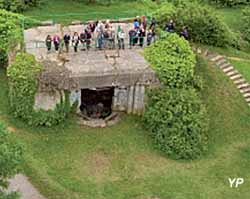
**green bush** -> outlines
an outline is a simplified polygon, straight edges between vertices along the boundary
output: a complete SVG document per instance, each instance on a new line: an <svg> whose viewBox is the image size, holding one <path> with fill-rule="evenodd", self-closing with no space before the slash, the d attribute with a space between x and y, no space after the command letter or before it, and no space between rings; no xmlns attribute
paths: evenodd
<svg viewBox="0 0 250 199"><path fill-rule="evenodd" d="M193 52L187 41L175 34L170 34L164 39L158 41L149 47L145 49L144 54L146 59L155 70L162 84L170 88L179 88L188 86L192 81L194 77L194 70L196 62L194 53Z"/></svg>
<svg viewBox="0 0 250 199"><path fill-rule="evenodd" d="M245 8L242 12L243 17L243 21L241 22L242 24L242 31L244 39L248 41L249 43L250 41L250 8L249 7Z"/></svg>
<svg viewBox="0 0 250 199"><path fill-rule="evenodd" d="M65 92L62 92L61 97L61 101L54 110L44 111L46 110L34 110L35 96L37 92L38 88L38 79L43 68L40 64L37 63L33 55L22 53L18 53L13 64L8 68L7 73L9 80L9 94L10 104L12 109L15 116L21 118L25 121L30 125L37 126L52 126L62 122L70 111L69 93Z"/></svg>
<svg viewBox="0 0 250 199"><path fill-rule="evenodd" d="M250 1L248 0L208 0L212 3L214 3L218 5L228 7L232 7L242 5L249 5L250 3Z"/></svg>
<svg viewBox="0 0 250 199"><path fill-rule="evenodd" d="M0 3L0 9L5 9L9 11L20 12L28 9L35 6L39 5L41 2L41 0L1 0Z"/></svg>
<svg viewBox="0 0 250 199"><path fill-rule="evenodd" d="M207 144L207 135L206 137L207 126L206 111L199 97L196 93L194 89L168 89L165 88L161 89L157 89L149 91L147 107L144 116L144 123L146 128L150 130L158 148L170 157L176 159L194 159L200 157L202 153L206 150Z"/></svg>
<svg viewBox="0 0 250 199"><path fill-rule="evenodd" d="M15 141L15 140L7 130L4 125L0 122L0 198L7 199L7 198L12 199L16 198L16 194L15 193L7 195L1 192L1 189L4 188L4 189L8 187L8 179L12 177L19 172L20 166L23 160L23 150L21 145Z"/></svg>
<svg viewBox="0 0 250 199"><path fill-rule="evenodd" d="M181 32L183 26L187 26L189 31L190 40L197 43L201 43L216 46L222 47L227 45L236 46L234 37L235 36L217 13L211 8L200 4L195 2L190 3L185 2L184 4L181 3L176 6L168 3L163 5L153 14L156 18L162 29L164 29L166 24L172 19L174 20L175 24L175 29L177 33Z"/></svg>

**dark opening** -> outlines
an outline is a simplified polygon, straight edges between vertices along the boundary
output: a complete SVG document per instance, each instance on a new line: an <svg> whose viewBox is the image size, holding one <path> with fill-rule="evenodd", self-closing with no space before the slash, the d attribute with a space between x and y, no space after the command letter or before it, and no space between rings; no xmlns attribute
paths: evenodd
<svg viewBox="0 0 250 199"><path fill-rule="evenodd" d="M85 116L96 119L99 118L103 119L109 116L112 112L112 105L114 93L114 88L112 87L107 87L109 88L86 89L82 89L81 92L81 104L80 109Z"/></svg>

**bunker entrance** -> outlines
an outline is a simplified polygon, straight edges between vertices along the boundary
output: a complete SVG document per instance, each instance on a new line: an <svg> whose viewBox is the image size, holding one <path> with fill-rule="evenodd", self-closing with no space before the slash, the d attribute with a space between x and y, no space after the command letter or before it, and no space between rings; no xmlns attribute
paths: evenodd
<svg viewBox="0 0 250 199"><path fill-rule="evenodd" d="M112 105L114 93L114 88L112 87L108 87L106 88L86 89L82 89L81 92L81 104L80 109L83 115L94 119L104 119L112 114Z"/></svg>

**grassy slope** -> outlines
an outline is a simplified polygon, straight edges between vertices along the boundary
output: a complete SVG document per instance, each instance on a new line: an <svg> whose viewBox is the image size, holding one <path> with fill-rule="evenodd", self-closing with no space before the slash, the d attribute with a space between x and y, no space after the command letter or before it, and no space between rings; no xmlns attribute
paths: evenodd
<svg viewBox="0 0 250 199"><path fill-rule="evenodd" d="M240 61L236 60L230 60L230 61L235 68L240 72L247 81L250 81L250 59L249 61L239 60Z"/></svg>
<svg viewBox="0 0 250 199"><path fill-rule="evenodd" d="M223 199L234 198L249 199L249 184L244 184L237 190L229 188L228 177L243 177L250 180L249 168L250 164L250 125L249 121L250 115L250 110L232 83L217 69L208 66L206 62L200 61L198 72L205 80L206 87L202 96L208 107L209 115L211 119L209 135L210 139L209 152L202 160L191 162L180 162L167 159L153 148L150 140L142 128L138 119L130 116L125 117L123 121L115 127L104 129L90 129L78 127L72 118L63 126L51 129L37 128L29 128L19 121L13 119L6 121L18 129L15 134L26 144L26 162L25 171L48 199L61 198L84 198L88 199L105 198L128 199L138 196L149 196L156 195L162 198L189 199L205 199L216 198ZM7 113L6 104L6 80L1 69L0 74L0 110Z"/></svg>
<svg viewBox="0 0 250 199"><path fill-rule="evenodd" d="M109 6L97 5L87 5L84 3L75 2L64 0L55 0L51 1L48 1L41 6L28 11L23 14L27 16L32 16L40 20L49 20L53 19L57 22L70 22L73 20L83 20L81 21L96 19L115 18L134 17L138 15L142 14L146 15L148 10L148 6L144 4L135 2L125 2L113 4ZM68 14L78 14L78 16L71 16ZM64 16L47 16L49 15L66 15Z"/></svg>

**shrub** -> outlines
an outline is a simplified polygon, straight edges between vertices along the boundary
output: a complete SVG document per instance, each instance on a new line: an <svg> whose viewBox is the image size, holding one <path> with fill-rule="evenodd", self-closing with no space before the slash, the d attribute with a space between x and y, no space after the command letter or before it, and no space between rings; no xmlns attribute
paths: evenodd
<svg viewBox="0 0 250 199"><path fill-rule="evenodd" d="M212 3L213 3L217 4L221 6L232 7L242 5L246 5L250 4L250 1L248 0L208 0Z"/></svg>
<svg viewBox="0 0 250 199"><path fill-rule="evenodd" d="M0 198L7 199L7 198L12 199L16 198L16 194L15 193L7 195L1 192L1 189L4 188L4 189L8 187L8 179L14 176L19 171L19 167L23 160L23 150L20 144L15 141L11 135L6 129L3 124L0 121Z"/></svg>
<svg viewBox="0 0 250 199"><path fill-rule="evenodd" d="M242 31L244 39L248 41L249 43L250 41L250 8L248 7L244 9L243 9L242 13L243 17L242 25L243 27L242 26Z"/></svg>
<svg viewBox="0 0 250 199"><path fill-rule="evenodd" d="M154 15L162 28L164 28L167 22L171 19L173 19L175 23L176 32L181 32L182 26L187 26L189 31L190 40L194 42L206 44L216 46L237 45L234 43L234 36L228 27L223 21L219 15L211 8L194 2L190 3L185 2L184 4L179 3L176 7L171 4L165 4L154 13Z"/></svg>
<svg viewBox="0 0 250 199"><path fill-rule="evenodd" d="M203 106L199 97L196 93L194 89L164 89L157 89L149 91L147 107L144 116L144 123L146 128L150 130L158 148L170 157L177 159L194 159L199 157L206 149L207 135L206 137L207 124L205 107Z"/></svg>
<svg viewBox="0 0 250 199"><path fill-rule="evenodd" d="M147 60L155 70L162 84L170 88L177 88L189 86L189 82L192 82L194 75L194 70L196 61L195 56L192 50L187 41L175 34L169 34L167 38L161 40L155 43L146 49L144 53Z"/></svg>
<svg viewBox="0 0 250 199"><path fill-rule="evenodd" d="M0 1L0 7L1 9L5 9L9 11L20 12L28 9L28 8L36 6L41 3L41 0L2 0L4 1Z"/></svg>
<svg viewBox="0 0 250 199"><path fill-rule="evenodd" d="M10 104L14 114L16 117L20 117L30 125L39 126L52 126L62 122L70 111L69 93L65 92L62 92L61 101L54 110L45 111L45 110L34 111L35 95L38 89L38 79L43 67L37 63L33 55L22 53L18 53L13 64L8 68L7 73L9 80L9 94ZM65 94L65 96L62 95Z"/></svg>

